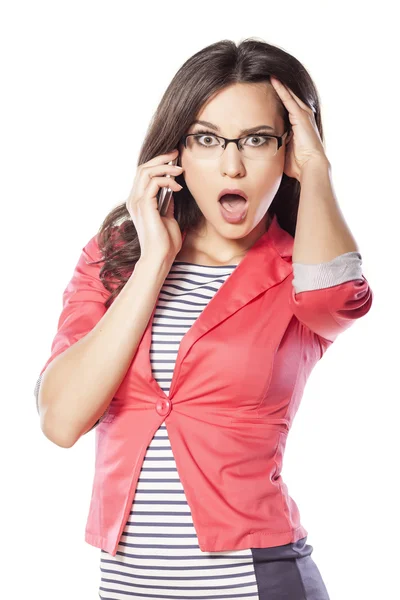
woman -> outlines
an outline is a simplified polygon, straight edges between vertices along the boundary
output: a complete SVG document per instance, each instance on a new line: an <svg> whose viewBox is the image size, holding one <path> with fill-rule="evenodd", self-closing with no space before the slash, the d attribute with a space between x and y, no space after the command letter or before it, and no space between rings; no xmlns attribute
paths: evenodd
<svg viewBox="0 0 400 600"><path fill-rule="evenodd" d="M320 106L315 86L303 65L291 55L265 42L248 39L237 45L227 39L206 47L184 63L165 92L144 141L132 190L126 203L112 210L97 233L86 245L63 296L64 305L50 357L41 372L35 391L44 434L59 446L70 447L86 432L96 426L96 470L85 541L101 549L100 598L251 598L263 600L327 600L329 595L316 564L295 504L280 476L285 443L308 375L338 334L370 310L373 294L361 270L361 255L341 214L332 190L329 161L324 151ZM164 216L158 210L158 192L168 186L175 193Z"/></svg>

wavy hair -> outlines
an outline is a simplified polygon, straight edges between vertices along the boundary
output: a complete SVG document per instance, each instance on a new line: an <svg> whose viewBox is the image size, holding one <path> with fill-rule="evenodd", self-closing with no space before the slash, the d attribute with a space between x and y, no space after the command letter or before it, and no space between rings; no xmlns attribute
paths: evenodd
<svg viewBox="0 0 400 600"><path fill-rule="evenodd" d="M178 147L179 141L196 118L204 103L219 91L236 83L251 83L268 82L271 75L275 76L290 89L314 111L316 124L322 141L324 141L319 98L317 89L305 67L294 57L282 49L255 38L247 38L236 45L232 40L222 40L203 48L188 59L176 73L165 92L152 118L140 150L137 166ZM90 264L105 262L98 273L104 286L111 294L104 304L108 308L128 280L141 253L137 232L124 202L111 210L102 223L96 235L102 258ZM297 179L290 178L283 174L280 186L267 212L271 218L276 214L280 226L294 238L300 194L300 185ZM177 175L174 179L184 187L178 194L174 194L174 215L182 231L197 227L203 219L203 215L185 183L183 175ZM284 120L285 130L291 127L287 110L280 101L279 109Z"/></svg>

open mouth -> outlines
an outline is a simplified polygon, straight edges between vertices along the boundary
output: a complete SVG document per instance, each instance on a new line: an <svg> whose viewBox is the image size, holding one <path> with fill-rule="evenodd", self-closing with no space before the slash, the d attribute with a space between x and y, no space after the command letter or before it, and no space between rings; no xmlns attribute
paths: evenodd
<svg viewBox="0 0 400 600"><path fill-rule="evenodd" d="M237 194L224 194L219 200L219 201L225 210L233 214L238 214L242 212L247 204L247 200L243 197Z"/></svg>
<svg viewBox="0 0 400 600"><path fill-rule="evenodd" d="M241 223L245 218L247 213L248 207L248 200L241 196L237 194L224 194L219 200L221 208L221 213L223 217L227 222L232 223Z"/></svg>

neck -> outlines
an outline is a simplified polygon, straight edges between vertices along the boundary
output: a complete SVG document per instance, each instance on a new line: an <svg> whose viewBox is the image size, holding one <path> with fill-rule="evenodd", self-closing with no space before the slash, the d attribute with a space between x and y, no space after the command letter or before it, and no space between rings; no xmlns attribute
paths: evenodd
<svg viewBox="0 0 400 600"><path fill-rule="evenodd" d="M238 240L228 240L220 235L206 223L200 230L192 230L188 231L180 251L176 256L175 260L184 262L188 262L210 266L220 266L238 264L246 254L248 250L268 229L272 220L271 216L268 212L266 218L261 221L248 235ZM212 248L213 252L209 252Z"/></svg>

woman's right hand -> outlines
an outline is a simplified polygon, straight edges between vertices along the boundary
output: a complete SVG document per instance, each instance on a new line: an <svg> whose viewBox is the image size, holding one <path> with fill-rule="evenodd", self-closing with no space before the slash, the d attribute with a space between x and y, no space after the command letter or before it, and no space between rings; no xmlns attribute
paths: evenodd
<svg viewBox="0 0 400 600"><path fill-rule="evenodd" d="M141 251L141 257L157 257L161 260L169 259L173 260L182 247L182 236L179 225L174 216L174 200L172 195L166 215L161 217L158 207L157 195L161 187L170 187L175 194L183 188L175 181L174 177L182 173L183 169L173 165L165 164L177 157L178 153L177 149L170 153L157 156L147 162L140 165L137 169L132 189L127 200L126 205L138 235ZM167 173L171 177L165 177Z"/></svg>

